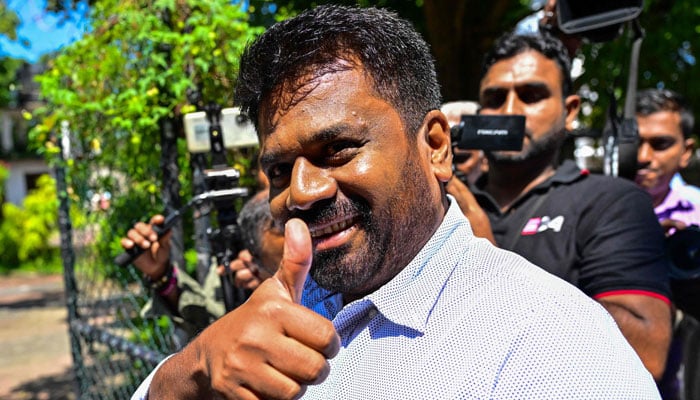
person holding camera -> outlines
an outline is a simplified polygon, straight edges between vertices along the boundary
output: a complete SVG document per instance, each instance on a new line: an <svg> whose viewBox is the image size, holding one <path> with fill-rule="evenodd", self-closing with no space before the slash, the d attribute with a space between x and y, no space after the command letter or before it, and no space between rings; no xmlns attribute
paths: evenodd
<svg viewBox="0 0 700 400"><path fill-rule="evenodd" d="M465 182L472 184L482 175L488 171L488 163L482 150L476 149L462 149L455 147L453 142L453 158L454 172L456 177ZM451 129L455 126L459 125L462 115L471 115L476 114L478 107L478 103L471 101L453 101L444 103L441 107L441 111L445 114Z"/></svg>
<svg viewBox="0 0 700 400"><path fill-rule="evenodd" d="M635 182L652 197L655 214L669 235L677 229L683 229L690 225L700 225L700 205L691 200L694 195L686 193L692 189L683 185L672 188L671 183L675 175L688 166L694 151L695 141L692 137L694 116L681 95L668 89L646 89L637 93L636 114L639 135L638 166Z"/></svg>
<svg viewBox="0 0 700 400"><path fill-rule="evenodd" d="M638 170L634 181L651 196L655 213L661 225L665 229L670 240L675 240L672 235L694 225L696 230L700 223L700 205L690 199L694 196L688 193L689 188L685 186L673 188L671 184L674 176L689 165L696 141L692 138L694 116L684 98L678 93L668 89L647 89L638 92L636 99L636 116L639 138L639 146L637 156ZM697 319L683 311L686 300L682 295L697 297L697 282L694 291L687 293L673 292L679 309L676 313L674 334L666 370L659 386L664 399L696 398L700 393L700 381L698 364L700 360L697 350L699 345L700 333ZM682 265L676 268L689 270L696 266ZM700 243L693 243L687 251L694 251Z"/></svg>
<svg viewBox="0 0 700 400"><path fill-rule="evenodd" d="M668 265L664 252L664 236L655 218L648 196L631 182L618 178L590 174L577 168L571 159L558 166L560 149L578 114L580 99L573 91L568 53L561 41L544 31L534 35L521 35L511 32L503 34L486 57L479 95L480 115L525 115L525 135L521 151L486 151L490 170L470 188L478 203L487 215L495 242L500 247L517 253L549 272L572 283L607 309L653 376L658 380L663 374L671 333L671 310Z"/></svg>
<svg viewBox="0 0 700 400"><path fill-rule="evenodd" d="M277 274L263 282L244 304L217 320L181 351L162 362L133 395L135 399L236 398L400 399L453 398L557 398L658 399L655 383L606 311L571 285L514 254L473 235L470 224L444 186L453 174L449 124L440 109L441 96L430 48L410 23L383 9L322 5L273 25L246 48L241 58L234 99L255 123L261 145L260 162L270 182L270 208L275 221L285 225L284 253Z"/></svg>
<svg viewBox="0 0 700 400"><path fill-rule="evenodd" d="M143 273L154 294L150 302L144 308L143 313L148 316L169 315L175 323L184 333L184 337L179 339L186 343L214 321L224 315L225 310L221 287L221 276L226 273L223 266L211 267L202 285L180 267L170 262L170 233L168 232L159 237L154 229L154 225L161 225L165 218L161 215L154 215L148 223L138 222L134 226L121 241L122 247L126 250L138 245L146 251L133 261L133 265ZM273 275L281 259L283 240L283 232L273 224L269 208L267 190L262 190L245 202L238 216L238 223L241 229L244 248L230 264L230 273L234 274L234 282L237 289L254 290L262 281Z"/></svg>

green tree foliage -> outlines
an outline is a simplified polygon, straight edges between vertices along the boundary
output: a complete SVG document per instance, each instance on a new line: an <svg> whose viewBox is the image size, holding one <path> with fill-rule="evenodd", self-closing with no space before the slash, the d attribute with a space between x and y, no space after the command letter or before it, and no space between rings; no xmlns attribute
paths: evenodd
<svg viewBox="0 0 700 400"><path fill-rule="evenodd" d="M179 181L182 185L182 197L190 198L190 167L180 122L184 113L194 111L197 105L190 102L188 94L198 92L203 102L215 102L224 107L232 103L233 83L240 54L246 43L263 29L249 26L247 13L228 0L105 0L94 2L90 10L91 27L82 39L60 50L55 58L49 61L47 71L38 77L42 99L47 105L34 113L38 123L31 133L31 138L53 163L59 150L56 133L69 131L72 157L65 165L73 192L87 209L90 197L97 193L109 192L113 195L111 228L121 237L133 222L155 212L163 212L159 191L162 184L159 179L163 167L160 163L161 123L165 120L173 121L178 138ZM128 205L128 209L118 207Z"/></svg>
<svg viewBox="0 0 700 400"><path fill-rule="evenodd" d="M639 18L640 24L644 31L639 61L638 88L664 87L683 93L695 111L696 119L700 117L700 66L698 62L698 42L697 38L700 33L700 6L695 2L682 1L672 2L664 0L649 0L644 2L644 9ZM630 54L632 47L631 31L628 27L617 39L603 43L587 43L582 46L580 53L584 58L585 73L577 80L578 86L584 88L582 93L591 106L589 116L584 117L584 122L594 128L602 128L609 99L608 93L613 92L621 109L627 94L626 90L629 73Z"/></svg>
<svg viewBox="0 0 700 400"><path fill-rule="evenodd" d="M9 57L0 57L0 108L5 108L12 104L15 99L14 94L16 87L16 77L18 69L23 65L23 61Z"/></svg>
<svg viewBox="0 0 700 400"><path fill-rule="evenodd" d="M16 76L16 72L23 63L19 60L8 57L0 57L0 108L8 107L12 99L13 84ZM7 4L4 0L0 0L0 35L4 36L13 41L17 39L16 29L20 22L19 18L15 12L7 8Z"/></svg>
<svg viewBox="0 0 700 400"><path fill-rule="evenodd" d="M70 121L70 130L76 134L81 147L94 153L101 152L103 159L112 159L116 166L127 168L139 164L150 166L143 157L154 155L158 142L158 122L165 117L178 117L182 111L193 111L187 99L187 90L200 89L202 98L215 100L224 105L231 104L232 82L238 57L244 45L257 31L246 23L247 14L227 1L177 1L173 0L147 1L130 0L124 1L107 0L95 3L91 13L92 29L83 39L62 50L49 64L49 71L38 78L43 98L49 105L40 114L41 122L34 137L49 148L48 134L56 129L58 121Z"/></svg>
<svg viewBox="0 0 700 400"><path fill-rule="evenodd" d="M0 0L0 34L5 36L12 41L17 39L16 29L20 22L19 18L16 13L8 8L5 0Z"/></svg>

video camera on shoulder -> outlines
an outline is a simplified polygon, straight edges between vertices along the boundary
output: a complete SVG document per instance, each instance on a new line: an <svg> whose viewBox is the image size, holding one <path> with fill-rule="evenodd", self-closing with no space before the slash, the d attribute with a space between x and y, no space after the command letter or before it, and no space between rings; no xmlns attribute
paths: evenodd
<svg viewBox="0 0 700 400"><path fill-rule="evenodd" d="M478 115L462 115L459 124L455 125L451 128L451 137L453 146L463 150L508 151L520 151L522 147L525 129L525 116L521 115Z"/></svg>
<svg viewBox="0 0 700 400"><path fill-rule="evenodd" d="M243 303L250 293L248 290L235 287L230 269L230 264L244 247L243 234L238 223L238 215L234 201L248 196L248 188L239 187L240 171L231 167L225 150L247 147L254 147L258 145L258 138L252 121L236 107L222 109L216 104L212 103L205 106L203 111L191 113L184 116L184 125L188 148L191 153L209 153L212 168L203 170L205 184L210 201L216 209L216 225L207 228L207 236L218 265L224 266L226 273L221 276L223 297L226 310L229 311Z"/></svg>
<svg viewBox="0 0 700 400"><path fill-rule="evenodd" d="M691 225L685 229L678 230L666 239L666 250L671 262L670 282L675 305L681 310L697 319L700 319L700 284L700 228L696 225Z"/></svg>

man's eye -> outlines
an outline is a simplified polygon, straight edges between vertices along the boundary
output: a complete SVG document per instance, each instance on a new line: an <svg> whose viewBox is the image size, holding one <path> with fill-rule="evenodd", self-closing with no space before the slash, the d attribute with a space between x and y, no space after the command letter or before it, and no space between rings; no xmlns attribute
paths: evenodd
<svg viewBox="0 0 700 400"><path fill-rule="evenodd" d="M359 147L357 143L349 141L338 141L330 144L325 147L325 156L334 159L350 156L353 151Z"/></svg>
<svg viewBox="0 0 700 400"><path fill-rule="evenodd" d="M662 138L658 139L653 139L649 140L649 143L650 147L656 151L662 151L667 149L671 147L675 144L675 140L667 138Z"/></svg>
<svg viewBox="0 0 700 400"><path fill-rule="evenodd" d="M284 164L275 165L267 169L267 176L271 183L277 182L278 184L282 180L287 179L290 173L291 166Z"/></svg>
<svg viewBox="0 0 700 400"><path fill-rule="evenodd" d="M529 104L533 104L547 98L549 94L548 91L541 89L527 89L522 91L518 91L518 96L523 103Z"/></svg>
<svg viewBox="0 0 700 400"><path fill-rule="evenodd" d="M480 101L482 108L495 109L500 108L504 103L506 99L507 92L503 91L486 91L482 96Z"/></svg>

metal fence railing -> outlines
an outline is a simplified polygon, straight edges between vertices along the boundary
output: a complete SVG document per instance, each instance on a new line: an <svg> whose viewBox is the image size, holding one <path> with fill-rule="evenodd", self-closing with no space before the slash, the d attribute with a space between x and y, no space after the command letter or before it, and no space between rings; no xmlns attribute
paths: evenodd
<svg viewBox="0 0 700 400"><path fill-rule="evenodd" d="M100 220L91 221L91 228L73 229L70 216L70 203L63 170L59 168L56 172L59 201L59 222L61 234L61 252L63 261L70 341L75 374L81 399L128 399L142 381L165 355L177 349L172 326L167 320L142 318L140 311L150 296L134 268L115 269L104 265L96 250L99 233L96 227Z"/></svg>
<svg viewBox="0 0 700 400"><path fill-rule="evenodd" d="M255 146L227 151L238 158L229 163L222 145L210 154L189 153L174 130L172 121L165 119L161 125L160 142L155 148L144 147L139 154L119 155L82 142L71 133L68 123L62 124L56 141L58 149L54 170L59 206L58 216L72 356L81 399L128 399L138 386L161 360L183 346L189 337L166 315L146 316L145 309L152 294L143 281L141 272L131 266L124 267L114 257L124 253L119 241L137 220L144 221L157 212L169 216L177 214L178 218L169 229L170 237L171 260L202 284L208 273L213 255L238 254L241 237L229 234L237 223L233 209L240 209L249 193L248 188L257 184L253 173L241 180L241 171L255 159ZM207 198L189 207L183 207L181 197L196 198ZM217 136L218 126L212 123L209 128L211 138ZM184 178L179 171L190 167L191 179ZM180 218L184 208L192 212L191 218Z"/></svg>

